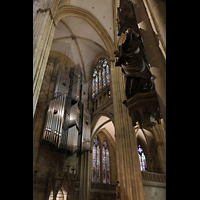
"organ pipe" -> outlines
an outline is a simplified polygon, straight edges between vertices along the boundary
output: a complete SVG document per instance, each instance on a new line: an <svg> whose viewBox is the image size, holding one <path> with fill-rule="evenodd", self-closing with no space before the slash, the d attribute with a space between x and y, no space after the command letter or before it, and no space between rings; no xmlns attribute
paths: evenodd
<svg viewBox="0 0 200 200"><path fill-rule="evenodd" d="M77 151L84 151L90 149L90 115L86 105L83 105L81 101L82 79L82 74L80 66L76 65L70 69L68 68L64 71L60 71L57 76L57 79L54 94L54 98L49 103L47 113L46 122L43 133L43 140L49 143L58 149L62 149L69 151L73 153Z"/></svg>

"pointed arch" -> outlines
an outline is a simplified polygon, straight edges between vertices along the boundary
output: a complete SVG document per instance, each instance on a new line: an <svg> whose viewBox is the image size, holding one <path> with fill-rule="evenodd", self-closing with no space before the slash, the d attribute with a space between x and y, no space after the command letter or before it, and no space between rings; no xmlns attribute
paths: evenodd
<svg viewBox="0 0 200 200"><path fill-rule="evenodd" d="M91 168L92 170L90 182L98 182L104 184L114 184L116 180L117 176L116 160L116 148L114 139L112 137L108 131L104 128L103 128L99 130L91 137L91 153ZM97 158L96 147L93 148L94 140L98 138L100 150L100 182L93 179L94 175L93 171L93 167L95 171L95 164L97 163L97 159L95 161L95 156ZM106 144L105 142L106 140Z"/></svg>
<svg viewBox="0 0 200 200"><path fill-rule="evenodd" d="M114 123L114 115L108 111L105 110L101 111L101 110L93 117L91 125L91 133L93 133L96 125L97 125L97 123L101 117L107 117L108 119L108 120L112 121L113 125L114 126L115 126Z"/></svg>
<svg viewBox="0 0 200 200"><path fill-rule="evenodd" d="M67 5L62 5L58 10L54 18L54 21L56 25L61 19L67 16L72 16L80 18L86 20L94 29L98 34L104 43L108 51L111 60L112 59L113 61L114 57L114 53L113 55L114 49L114 42L107 31L104 27L95 16L86 10L83 9L75 6Z"/></svg>

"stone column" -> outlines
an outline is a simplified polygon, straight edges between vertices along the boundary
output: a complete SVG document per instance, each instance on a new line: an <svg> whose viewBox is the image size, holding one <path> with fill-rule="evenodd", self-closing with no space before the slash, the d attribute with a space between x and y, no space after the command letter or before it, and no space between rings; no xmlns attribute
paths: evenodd
<svg viewBox="0 0 200 200"><path fill-rule="evenodd" d="M132 127L132 122L131 118L128 113L128 110L122 102L126 99L125 94L125 84L124 77L121 71L121 67L115 67L113 62L111 62L111 80L113 100L114 120L115 124L116 144L117 165L118 167L118 177L120 185L120 193L121 199L136 200L144 200L144 192L143 188L142 177L139 164L137 148L137 144L135 132L133 125Z"/></svg>
<svg viewBox="0 0 200 200"><path fill-rule="evenodd" d="M81 164L80 181L80 188L79 199L82 200L88 200L90 199L90 195L89 190L90 186L89 182L90 183L89 177L90 177L91 170L89 169L90 163L89 164L90 158L89 160L90 156L90 152L89 151L85 151L81 156Z"/></svg>
<svg viewBox="0 0 200 200"><path fill-rule="evenodd" d="M33 176L34 174L35 168L37 160L39 150L41 134L43 130L43 126L42 126L45 120L46 114L46 106L40 106L40 108L38 108L36 114L34 118L33 129Z"/></svg>
<svg viewBox="0 0 200 200"><path fill-rule="evenodd" d="M45 3L45 4L41 2L41 3L34 2L33 9L33 115L34 117L35 110L37 103L41 87L44 74L52 42L53 37L55 30L55 24L53 18L54 15L57 9L58 5L60 1L53 0L49 0L49 2ZM44 6L49 6L50 7L46 7Z"/></svg>
<svg viewBox="0 0 200 200"><path fill-rule="evenodd" d="M134 8L137 21L139 29L140 29L140 33L142 37L144 48L147 59L150 66L151 73L155 76L154 80L155 86L162 115L165 124L166 126L166 67L165 60L159 47L149 19L144 5L143 0L131 0L134 4Z"/></svg>

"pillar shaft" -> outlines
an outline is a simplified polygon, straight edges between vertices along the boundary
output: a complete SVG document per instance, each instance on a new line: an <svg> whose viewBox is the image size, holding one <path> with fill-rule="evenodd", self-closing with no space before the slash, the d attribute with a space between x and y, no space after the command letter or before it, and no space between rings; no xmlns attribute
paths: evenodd
<svg viewBox="0 0 200 200"><path fill-rule="evenodd" d="M139 163L137 149L137 144L135 132L134 128L132 124L131 118L128 113L128 110L122 102L125 100L125 83L123 75L120 67L115 67L113 62L111 62L111 78L112 84L113 104L115 128L116 140L116 150L117 158L118 172L118 176L120 187L121 199L138 200L144 200L144 195L142 179Z"/></svg>
<svg viewBox="0 0 200 200"><path fill-rule="evenodd" d="M49 7L44 9L42 4L40 5L34 6L33 21L33 115L34 117L35 110L37 103L41 87L44 74L52 42L53 37L55 30L55 24L53 20L53 16L56 11L59 4L59 2L55 0L51 0L45 5L49 5Z"/></svg>
<svg viewBox="0 0 200 200"><path fill-rule="evenodd" d="M81 156L81 164L80 181L80 185L81 191L79 195L79 199L88 200L90 199L90 190L89 192L90 185L90 181L89 179L91 170L89 169L90 165L90 158L89 160L90 156L90 155L89 151L85 151Z"/></svg>

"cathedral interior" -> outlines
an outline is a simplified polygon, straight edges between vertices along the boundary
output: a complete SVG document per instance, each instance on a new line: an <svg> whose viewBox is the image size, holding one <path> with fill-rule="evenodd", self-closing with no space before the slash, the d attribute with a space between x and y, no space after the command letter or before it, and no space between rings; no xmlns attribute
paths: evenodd
<svg viewBox="0 0 200 200"><path fill-rule="evenodd" d="M33 200L166 200L166 195L166 0L160 0L33 0Z"/></svg>

